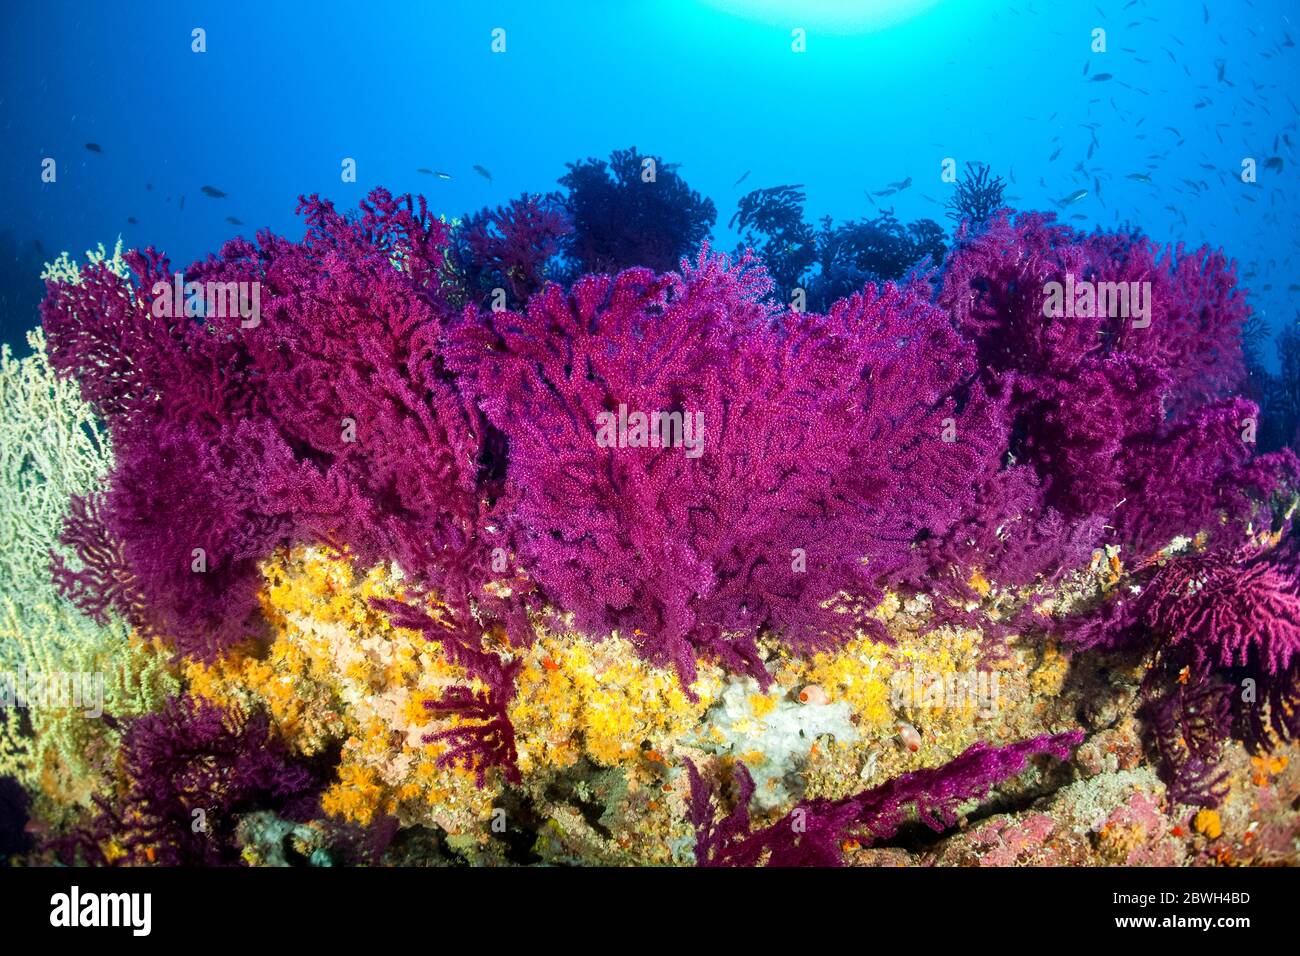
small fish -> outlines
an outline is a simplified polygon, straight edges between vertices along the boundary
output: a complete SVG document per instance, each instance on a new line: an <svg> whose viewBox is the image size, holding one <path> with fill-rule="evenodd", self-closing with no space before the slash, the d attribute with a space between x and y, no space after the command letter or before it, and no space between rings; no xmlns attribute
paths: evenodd
<svg viewBox="0 0 1300 956"><path fill-rule="evenodd" d="M1088 191L1084 189L1079 189L1057 201L1057 204L1062 207L1072 205L1082 200L1088 195Z"/></svg>
<svg viewBox="0 0 1300 956"><path fill-rule="evenodd" d="M1058 158L1061 152L1061 148L1057 148L1049 157L1049 162L1054 161Z"/></svg>
<svg viewBox="0 0 1300 956"><path fill-rule="evenodd" d="M1102 82L1111 80L1114 76L1109 73L1098 73L1093 76L1091 82Z"/></svg>
<svg viewBox="0 0 1300 956"><path fill-rule="evenodd" d="M751 172L750 170L746 170L738 180L733 184L733 188L737 187L746 180L749 176Z"/></svg>
<svg viewBox="0 0 1300 956"><path fill-rule="evenodd" d="M1150 176L1144 173L1130 173L1125 177L1138 182L1150 184L1152 180Z"/></svg>
<svg viewBox="0 0 1300 956"><path fill-rule="evenodd" d="M889 188L893 189L896 191L900 191L909 187L912 183L911 177L909 177L904 180L896 183L891 183L887 184Z"/></svg>
<svg viewBox="0 0 1300 956"><path fill-rule="evenodd" d="M99 144L92 142L87 142L85 145L85 149L91 152L103 154L103 149Z"/></svg>
<svg viewBox="0 0 1300 956"><path fill-rule="evenodd" d="M235 217L231 216L227 216L226 221L234 225L239 226L245 225L242 221Z"/></svg>
<svg viewBox="0 0 1300 956"><path fill-rule="evenodd" d="M421 167L416 169L417 173L428 175L432 175L433 171L429 168Z"/></svg>
<svg viewBox="0 0 1300 956"><path fill-rule="evenodd" d="M492 181L492 175L487 169L480 165L473 165L472 169L491 183Z"/></svg>
<svg viewBox="0 0 1300 956"><path fill-rule="evenodd" d="M205 195L211 198L224 198L228 195L219 189L206 185L201 188L201 192Z"/></svg>
<svg viewBox="0 0 1300 956"><path fill-rule="evenodd" d="M1288 287L1288 291L1295 292L1300 291L1300 284L1292 283Z"/></svg>
<svg viewBox="0 0 1300 956"><path fill-rule="evenodd" d="M1279 156L1274 156L1267 159L1264 163L1265 168L1281 172L1284 167L1284 160Z"/></svg>
<svg viewBox="0 0 1300 956"><path fill-rule="evenodd" d="M153 187L152 183L146 183L145 187L146 191L152 191Z"/></svg>
<svg viewBox="0 0 1300 956"><path fill-rule="evenodd" d="M185 196L182 194L179 201L179 210L183 210L185 202Z"/></svg>
<svg viewBox="0 0 1300 956"><path fill-rule="evenodd" d="M1087 220L1087 216L1083 214L1073 214L1070 219L1079 220Z"/></svg>
<svg viewBox="0 0 1300 956"><path fill-rule="evenodd" d="M453 179L451 174L441 171L437 171L433 174L439 179L448 181Z"/></svg>
<svg viewBox="0 0 1300 956"><path fill-rule="evenodd" d="M132 224L133 225L138 224L138 220L134 216L129 216L127 219L128 224Z"/></svg>

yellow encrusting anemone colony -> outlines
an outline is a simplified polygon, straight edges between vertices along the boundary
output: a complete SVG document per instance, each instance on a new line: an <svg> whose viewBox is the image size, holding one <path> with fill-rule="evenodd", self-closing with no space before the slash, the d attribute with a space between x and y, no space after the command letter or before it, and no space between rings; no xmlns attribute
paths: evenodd
<svg viewBox="0 0 1300 956"><path fill-rule="evenodd" d="M775 815L801 796L842 796L901 771L941 763L987 732L991 715L974 701L931 707L910 693L914 680L944 682L980 667L1000 668L1004 690L1031 680L1021 655L981 663L979 632L946 629L921 636L914 608L906 609L891 595L877 612L895 637L892 645L861 636L836 650L796 658L772 642L764 647L773 681L766 690L703 659L688 694L673 668L651 665L618 635L595 642L580 634L559 632L537 619L532 646L500 651L523 658L510 708L523 787L541 803L567 771L615 773L623 799L638 800L640 827L662 841L644 852L668 862L663 846L688 835L681 813L686 792L683 763L741 760L760 783L770 771L775 795L762 806ZM420 632L394 627L371 599L414 599L395 565L356 569L345 554L323 546L280 551L263 565L262 609L273 636L266 649L247 648L209 664L186 661L182 673L191 691L241 715L262 706L293 751L308 756L339 746L338 775L322 797L323 810L341 820L363 824L393 816L404 826L435 826L470 843L486 843L505 785L495 774L480 788L471 769L439 762L449 745L426 737L458 719L433 717L424 706L451 686L471 680ZM806 790L788 792L776 782L790 769L804 770ZM792 730L830 726L840 732L809 734L791 744ZM723 697L736 703L724 721L715 716ZM912 749L899 741L910 727L921 743ZM802 719L817 713L844 715L848 721ZM423 596L426 611L438 614L437 601ZM1050 665L1034 670L1036 686ZM564 832L562 819L546 832Z"/></svg>

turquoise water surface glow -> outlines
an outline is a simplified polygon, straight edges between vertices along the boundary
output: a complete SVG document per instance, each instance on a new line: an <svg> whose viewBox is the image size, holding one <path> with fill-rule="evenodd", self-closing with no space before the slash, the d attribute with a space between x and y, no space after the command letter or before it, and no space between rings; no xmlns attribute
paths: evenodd
<svg viewBox="0 0 1300 956"><path fill-rule="evenodd" d="M706 4L727 13L762 23L848 34L870 32L894 26L939 5L940 0L808 0L706 0Z"/></svg>

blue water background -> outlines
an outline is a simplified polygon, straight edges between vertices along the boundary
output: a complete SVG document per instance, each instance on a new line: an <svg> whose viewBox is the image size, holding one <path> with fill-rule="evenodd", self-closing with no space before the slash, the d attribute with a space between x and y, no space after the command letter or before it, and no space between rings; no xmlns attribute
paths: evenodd
<svg viewBox="0 0 1300 956"><path fill-rule="evenodd" d="M39 260L122 238L128 246L157 245L179 266L261 226L300 236L295 197L316 191L350 207L375 185L426 194L434 210L451 217L554 186L567 162L632 145L681 165L680 175L719 206L715 242L730 251L737 238L725 228L740 195L752 188L797 182L807 187L809 217L861 218L891 207L901 219L944 218L943 158L985 161L1007 180L1011 206L1046 209L1079 188L1090 195L1059 211L1067 223L1087 227L1136 223L1158 240L1222 246L1239 262L1256 310L1275 329L1297 320L1297 123L1300 119L1300 4L1283 0L1087 2L932 0L853 4L810 0L644 0L573 2L7 3L0 19L0 276L5 340L36 324ZM1244 157L1258 161L1258 185L1239 181ZM890 198L866 195L909 177L913 184ZM41 161L57 160L57 183L41 183ZM190 51L194 27L206 29L207 53ZM357 183L339 178L344 157L357 160ZM1107 53L1090 51L1096 27L1107 30ZM492 29L506 29L506 53L492 53ZM792 52L792 29L806 30L806 53ZM419 167L448 172L448 181L415 172ZM223 200L202 195L204 184L228 193Z"/></svg>

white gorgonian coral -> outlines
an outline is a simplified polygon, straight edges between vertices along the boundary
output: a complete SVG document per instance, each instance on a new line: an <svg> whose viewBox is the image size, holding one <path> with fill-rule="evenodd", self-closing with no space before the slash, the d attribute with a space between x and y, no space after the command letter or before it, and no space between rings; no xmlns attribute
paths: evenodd
<svg viewBox="0 0 1300 956"><path fill-rule="evenodd" d="M46 263L39 277L44 281L52 281L75 285L80 284L82 267L64 250L53 262ZM102 242L95 250L86 250L87 267L102 264L119 277L129 278L129 270L122 256L123 243L119 236L111 257Z"/></svg>
<svg viewBox="0 0 1300 956"><path fill-rule="evenodd" d="M0 583L0 587L17 609L20 621L32 622L38 607L65 603L55 592L50 576L50 550L55 546L72 495L86 495L98 487L113 463L108 436L89 405L82 400L76 382L58 379L49 364L42 330L27 333L32 355L16 360L7 344L0 353ZM0 664L12 663L15 648L7 642L0 645Z"/></svg>

